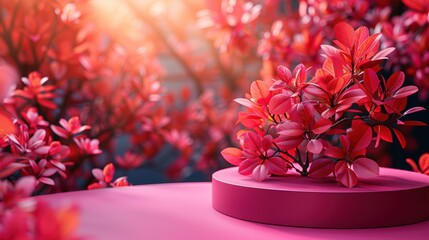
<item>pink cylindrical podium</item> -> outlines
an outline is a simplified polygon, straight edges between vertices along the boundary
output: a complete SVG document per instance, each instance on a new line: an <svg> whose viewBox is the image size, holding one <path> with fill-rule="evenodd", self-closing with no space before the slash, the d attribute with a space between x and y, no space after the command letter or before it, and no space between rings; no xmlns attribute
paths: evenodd
<svg viewBox="0 0 429 240"><path fill-rule="evenodd" d="M218 211L229 216L245 220L262 223L289 226L320 228L373 228L405 225L429 220L429 176L408 171L385 168L380 168L380 176L367 180L360 180L356 187L350 189L339 185L330 177L322 179L316 179L308 177L302 177L296 174L282 177L273 177L263 182L254 181L251 177L240 175L235 167L218 171L213 174L212 185L212 206Z"/></svg>

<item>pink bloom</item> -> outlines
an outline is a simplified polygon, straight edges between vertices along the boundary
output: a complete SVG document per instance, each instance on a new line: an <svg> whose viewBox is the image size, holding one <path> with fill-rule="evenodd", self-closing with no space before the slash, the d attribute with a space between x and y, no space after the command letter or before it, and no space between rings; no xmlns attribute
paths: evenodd
<svg viewBox="0 0 429 240"><path fill-rule="evenodd" d="M63 145L58 141L53 141L48 145L50 146L45 146L38 148L36 152L39 154L44 155L48 155L57 160L62 160L66 158L70 153L70 149L68 146L64 145Z"/></svg>
<svg viewBox="0 0 429 240"><path fill-rule="evenodd" d="M74 138L75 143L76 143L81 150L85 153L91 155L95 155L103 153L101 152L103 151L99 149L99 140L97 139L81 138Z"/></svg>
<svg viewBox="0 0 429 240"><path fill-rule="evenodd" d="M59 122L61 126L61 127L55 125L51 125L51 128L54 133L63 138L67 138L71 136L74 136L83 132L83 131L91 129L91 127L87 125L81 125L80 118L76 116L71 118L67 121L65 119L61 119Z"/></svg>
<svg viewBox="0 0 429 240"><path fill-rule="evenodd" d="M224 158L233 165L239 165L239 173L243 175L252 175L255 180L262 181L272 174L285 175L289 168L285 159L275 156L275 151L271 148L272 144L272 137L268 135L262 137L253 132L246 132L243 137L242 150L235 148L226 148L221 153Z"/></svg>
<svg viewBox="0 0 429 240"><path fill-rule="evenodd" d="M27 109L27 111L21 113L22 116L25 121L29 127L29 130L30 134L35 133L33 132L40 128L46 127L50 124L48 122L44 120L42 116L39 115L37 109L33 107L31 107Z"/></svg>
<svg viewBox="0 0 429 240"><path fill-rule="evenodd" d="M190 137L188 132L184 131L180 131L176 129L171 130L171 131L164 133L164 136L165 138L170 144L178 149L182 150L187 148L192 145L192 140Z"/></svg>
<svg viewBox="0 0 429 240"><path fill-rule="evenodd" d="M140 154L135 154L127 151L123 157L122 156L118 156L116 157L116 161L120 167L124 168L125 169L132 169L141 166L144 160L144 156Z"/></svg>
<svg viewBox="0 0 429 240"><path fill-rule="evenodd" d="M21 125L19 129L20 129L18 135L13 134L9 134L8 136L9 142L12 146L13 150L18 152L21 154L28 154L37 152L38 148L44 146L46 142L45 141L46 131L42 129L37 129L31 138L29 135L28 129L26 125Z"/></svg>
<svg viewBox="0 0 429 240"><path fill-rule="evenodd" d="M99 181L94 183L93 183L88 186L89 190L101 188L112 187L119 187L128 186L131 184L127 181L127 177L121 177L112 182L114 175L115 171L115 167L112 163L108 163L103 169L94 168L92 171L93 176Z"/></svg>
<svg viewBox="0 0 429 240"><path fill-rule="evenodd" d="M35 176L37 180L37 182L39 182L43 183L47 185L54 186L55 184L54 180L51 178L54 174L58 172L58 171L57 167L51 164L45 159L41 160L36 163L35 161L30 159L28 161L31 167L29 168L23 169L23 173L29 175Z"/></svg>
<svg viewBox="0 0 429 240"><path fill-rule="evenodd" d="M56 95L54 93L55 86L51 85L45 86L46 82L49 81L47 77L42 78L39 73L35 72L31 72L28 77L23 77L22 80L25 86L23 90L19 89L15 91L15 97L21 97L25 99L34 100L44 107L52 109L56 109L56 105L53 101L53 99Z"/></svg>

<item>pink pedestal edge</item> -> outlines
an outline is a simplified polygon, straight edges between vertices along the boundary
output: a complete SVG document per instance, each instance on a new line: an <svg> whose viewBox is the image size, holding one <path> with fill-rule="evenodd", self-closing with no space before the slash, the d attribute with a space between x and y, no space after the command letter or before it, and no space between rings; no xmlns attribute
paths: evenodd
<svg viewBox="0 0 429 240"><path fill-rule="evenodd" d="M214 209L226 215L244 220L262 223L287 226L318 228L374 228L406 225L429 220L429 177L421 174L395 169L381 168L379 177L370 180L360 181L357 187L350 189L337 185L331 178L323 179L315 179L294 175L286 177L272 178L262 183L254 181L251 177L238 175L237 168L230 168L214 172L212 182L212 205Z"/></svg>

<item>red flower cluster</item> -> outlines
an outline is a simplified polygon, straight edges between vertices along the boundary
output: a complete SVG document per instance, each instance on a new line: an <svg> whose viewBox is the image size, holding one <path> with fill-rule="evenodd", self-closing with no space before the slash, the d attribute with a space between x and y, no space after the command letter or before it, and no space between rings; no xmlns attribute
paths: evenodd
<svg viewBox="0 0 429 240"><path fill-rule="evenodd" d="M366 149L374 140L377 146L380 140L392 142L392 133L396 135L401 145L405 148L405 138L398 129L397 125L426 125L418 121L401 121L404 115L423 110L422 106L405 110L407 97L419 90L414 86L403 86L405 75L401 72L394 73L390 78L380 80L376 72L380 70L380 63L393 49L389 48L380 50L380 34L370 35L366 26L354 30L348 23L340 22L333 28L337 40L333 41L338 47L326 45L321 46L326 58L321 68L316 70L315 75L307 81L307 71L303 64L298 65L293 72L281 65L277 69L278 80L266 81L254 81L251 86L249 95L245 98L239 98L235 101L246 107L247 111L239 114L239 122L251 129L237 133L241 148L227 148L222 151L224 158L231 163L239 166L239 172L244 175L252 174L255 179L262 180L271 175L284 175L291 167L304 176L324 177L333 174L336 180L345 186L352 187L356 185L359 178L368 178L377 176L379 171L377 163L366 156Z"/></svg>

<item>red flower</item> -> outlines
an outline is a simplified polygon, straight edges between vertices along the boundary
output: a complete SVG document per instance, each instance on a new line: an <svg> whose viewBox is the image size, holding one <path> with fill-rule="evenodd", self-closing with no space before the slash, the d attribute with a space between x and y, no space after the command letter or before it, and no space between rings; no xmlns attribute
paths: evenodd
<svg viewBox="0 0 429 240"><path fill-rule="evenodd" d="M59 122L61 126L61 127L55 125L51 125L51 128L54 133L63 138L67 138L82 133L83 131L91 129L91 127L87 125L81 125L80 118L77 116L70 118L67 122L65 119L61 119Z"/></svg>
<svg viewBox="0 0 429 240"><path fill-rule="evenodd" d="M243 134L242 150L235 148L226 148L221 153L224 158L233 165L239 165L239 173L243 175L252 175L255 180L262 181L272 174L281 175L285 175L289 168L290 168L285 160L279 157L275 156L275 151L271 148L272 144L272 137L268 135L263 137L253 132L247 132Z"/></svg>
<svg viewBox="0 0 429 240"><path fill-rule="evenodd" d="M29 128L29 133L32 134L33 134L37 129L46 127L50 124L48 122L44 120L42 116L40 116L36 108L32 107L31 107L27 109L27 111L21 113L21 115L25 121Z"/></svg>
<svg viewBox="0 0 429 240"><path fill-rule="evenodd" d="M127 181L127 177L121 177L112 182L114 175L115 171L115 167L112 163L108 163L103 169L103 170L96 168L95 167L92 171L93 176L99 181L88 186L88 189L94 189L110 187L119 187L128 186L131 184Z"/></svg>
<svg viewBox="0 0 429 240"><path fill-rule="evenodd" d="M51 178L58 170L58 168L50 163L45 159L43 159L37 162L37 163L33 160L29 159L28 162L30 166L31 167L23 169L23 173L27 175L31 175L37 178L37 183L41 182L42 183L53 186L55 185L55 181Z"/></svg>
<svg viewBox="0 0 429 240"><path fill-rule="evenodd" d="M82 151L86 154L91 155L95 155L103 153L101 152L103 151L99 149L99 140L97 139L81 138L77 137L79 138L74 138L75 143L76 143L81 150Z"/></svg>
<svg viewBox="0 0 429 240"><path fill-rule="evenodd" d="M46 144L45 139L46 135L46 131L42 129L38 129L31 137L29 136L28 129L26 125L22 125L18 128L20 129L18 135L13 134L9 134L8 137L13 152L18 152L23 155L36 153L38 149L42 147Z"/></svg>
<svg viewBox="0 0 429 240"><path fill-rule="evenodd" d="M118 156L116 157L116 161L121 168L128 169L132 169L141 166L145 158L144 157L142 154L137 154L127 151L123 157L122 156Z"/></svg>
<svg viewBox="0 0 429 240"><path fill-rule="evenodd" d="M56 108L56 104L53 102L53 98L56 96L53 91L55 90L55 86L52 85L46 86L45 85L48 80L48 77L41 78L40 74L36 72L31 72L28 77L23 77L22 80L25 86L23 90L17 89L15 92L15 96L30 100L34 100L42 106L47 108L54 109Z"/></svg>

